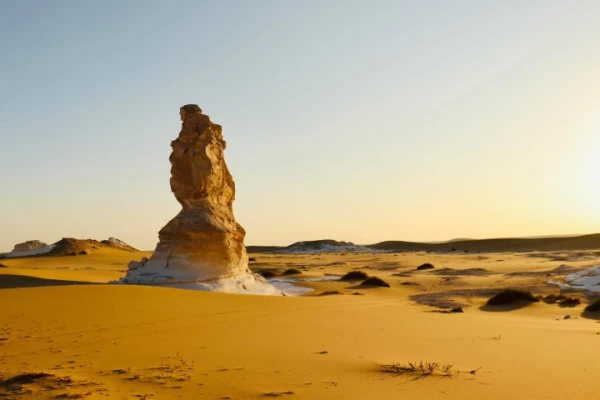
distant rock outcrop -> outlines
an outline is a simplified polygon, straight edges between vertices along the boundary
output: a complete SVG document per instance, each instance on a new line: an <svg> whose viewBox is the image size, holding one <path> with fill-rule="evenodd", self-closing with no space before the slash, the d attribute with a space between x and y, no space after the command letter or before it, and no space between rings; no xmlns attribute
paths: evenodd
<svg viewBox="0 0 600 400"><path fill-rule="evenodd" d="M174 285L198 289L242 293L279 294L277 290L260 277L251 273L248 267L248 258L243 242L246 232L234 219L232 207L235 196L235 185L224 159L226 143L223 139L221 126L211 122L197 105L187 105L180 108L182 128L177 139L172 142L170 186L183 210L159 231L159 242L150 260L130 263L127 275L120 282L124 283Z"/></svg>
<svg viewBox="0 0 600 400"><path fill-rule="evenodd" d="M138 250L117 239L113 238L106 240L99 241L91 239L64 238L53 245L52 255L85 255L92 251L103 248L113 248L128 251L136 251Z"/></svg>
<svg viewBox="0 0 600 400"><path fill-rule="evenodd" d="M48 245L45 243L38 240L30 240L25 242L17 244L14 247L13 252L20 252L38 249L47 247Z"/></svg>
<svg viewBox="0 0 600 400"><path fill-rule="evenodd" d="M373 252L373 250L369 248L355 244L351 242L339 241L328 239L323 240L305 241L295 243L283 249L277 250L274 252L281 253L311 253L334 252Z"/></svg>
<svg viewBox="0 0 600 400"><path fill-rule="evenodd" d="M31 240L21 243L15 245L12 251L3 255L3 258L11 258L32 256L43 255L48 253L53 250L53 246L45 243L38 240Z"/></svg>
<svg viewBox="0 0 600 400"><path fill-rule="evenodd" d="M138 250L134 248L123 241L113 237L111 237L107 240L102 240L101 243L107 246L111 247L118 248L128 251L136 251Z"/></svg>
<svg viewBox="0 0 600 400"><path fill-rule="evenodd" d="M49 245L38 240L31 240L15 245L13 251L5 254L4 258L30 257L33 256L62 256L87 255L94 250L102 248L115 248L126 251L137 251L135 248L115 238L111 238L100 242L96 240L90 239L63 238L57 242Z"/></svg>

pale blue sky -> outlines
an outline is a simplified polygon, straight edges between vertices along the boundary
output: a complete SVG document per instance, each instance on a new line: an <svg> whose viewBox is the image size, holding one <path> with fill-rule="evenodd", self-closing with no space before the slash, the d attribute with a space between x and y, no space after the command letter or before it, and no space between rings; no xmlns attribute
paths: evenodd
<svg viewBox="0 0 600 400"><path fill-rule="evenodd" d="M180 210L169 188L169 144L180 130L178 110L182 104L197 103L213 121L222 125L228 145L226 159L237 185L236 217L248 232L246 244L287 244L299 240L330 238L366 243L394 239L417 240L600 232L600 2L596 1L218 1L0 1L0 171L1 177L0 252L27 238L53 242L64 236L102 239L112 235L143 249L153 249L159 229Z"/></svg>

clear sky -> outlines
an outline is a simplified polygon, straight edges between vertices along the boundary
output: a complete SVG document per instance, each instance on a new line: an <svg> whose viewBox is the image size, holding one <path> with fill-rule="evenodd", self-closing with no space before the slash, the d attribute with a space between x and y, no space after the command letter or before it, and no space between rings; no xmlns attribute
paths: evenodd
<svg viewBox="0 0 600 400"><path fill-rule="evenodd" d="M112 235L143 249L153 249L159 229L180 210L169 188L169 143L180 132L179 106L196 102L213 121L222 125L228 145L225 157L238 187L234 213L248 232L246 244L289 244L295 241L328 238L366 243L388 240L430 240L600 232L600 1L587 1L397 1L274 0L264 1L4 1L0 1L0 251L9 251L15 243L34 238L51 243L63 237L104 239Z"/></svg>

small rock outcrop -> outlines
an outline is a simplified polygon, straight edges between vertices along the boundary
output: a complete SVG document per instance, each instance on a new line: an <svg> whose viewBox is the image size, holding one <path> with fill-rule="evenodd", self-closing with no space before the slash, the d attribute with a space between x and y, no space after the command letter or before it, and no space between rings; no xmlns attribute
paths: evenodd
<svg viewBox="0 0 600 400"><path fill-rule="evenodd" d="M375 251L364 246L357 245L351 242L339 241L328 239L323 240L307 241L297 242L285 248L276 250L277 253L326 253L349 252L371 252Z"/></svg>
<svg viewBox="0 0 600 400"><path fill-rule="evenodd" d="M47 247L48 245L45 243L38 240L30 240L25 242L17 244L14 247L13 252L20 252L38 249Z"/></svg>
<svg viewBox="0 0 600 400"><path fill-rule="evenodd" d="M27 257L34 256L43 255L47 254L53 250L53 245L48 245L45 243L38 240L31 240L21 243L15 245L12 251L3 255L4 258L8 258Z"/></svg>
<svg viewBox="0 0 600 400"><path fill-rule="evenodd" d="M50 245L38 240L31 240L15 245L13 251L4 255L5 258L27 257L34 256L63 256L86 255L90 254L94 250L105 248L109 248L133 252L138 250L120 240L115 238L111 238L101 241L90 239L63 238L60 240Z"/></svg>
<svg viewBox="0 0 600 400"><path fill-rule="evenodd" d="M138 250L134 248L125 242L119 239L110 236L108 240L102 240L101 243L105 245L110 247L117 248L128 251L136 251Z"/></svg>
<svg viewBox="0 0 600 400"><path fill-rule="evenodd" d="M244 244L245 231L234 218L232 206L235 196L235 185L224 159L226 143L223 139L221 126L213 123L197 105L187 105L180 108L182 128L177 139L171 142L172 152L169 159L172 167L170 185L175 197L182 207L181 211L160 230L158 244L151 258L130 262L127 276L121 279L121 283L172 285L197 289L240 293L281 294L261 277L251 273L248 267L248 258Z"/></svg>

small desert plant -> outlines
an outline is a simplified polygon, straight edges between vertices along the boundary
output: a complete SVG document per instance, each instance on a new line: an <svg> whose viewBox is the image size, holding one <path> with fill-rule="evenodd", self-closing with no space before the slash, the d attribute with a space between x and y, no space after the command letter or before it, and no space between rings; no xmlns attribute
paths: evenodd
<svg viewBox="0 0 600 400"><path fill-rule="evenodd" d="M374 277L370 277L362 282L359 286L369 286L388 287L389 289L390 285L389 284L380 278L373 276Z"/></svg>
<svg viewBox="0 0 600 400"><path fill-rule="evenodd" d="M345 281L353 281L364 280L368 279L368 274L362 271L351 271L346 274L340 278L340 280Z"/></svg>
<svg viewBox="0 0 600 400"><path fill-rule="evenodd" d="M165 371L173 372L178 371L183 371L190 370L194 369L195 363L195 359L189 360L183 357L180 353L176 353L175 357L168 357L163 361L158 369Z"/></svg>
<svg viewBox="0 0 600 400"><path fill-rule="evenodd" d="M318 296L323 296L338 295L342 295L342 293L338 291L326 291L318 294Z"/></svg>
<svg viewBox="0 0 600 400"><path fill-rule="evenodd" d="M420 286L420 284L416 282L405 281L400 283L402 284L400 285L407 286Z"/></svg>
<svg viewBox="0 0 600 400"><path fill-rule="evenodd" d="M190 360L186 359L181 355L178 352L175 357L176 365L183 367L189 368L193 368L195 364L195 360L194 359Z"/></svg>
<svg viewBox="0 0 600 400"><path fill-rule="evenodd" d="M22 385L34 383L36 380L51 377L53 377L53 375L45 373L23 373L25 374L20 374L4 380L0 380L0 387L9 387L18 385Z"/></svg>
<svg viewBox="0 0 600 400"><path fill-rule="evenodd" d="M543 301L548 304L555 304L557 301L557 296L553 294L551 294L544 297Z"/></svg>
<svg viewBox="0 0 600 400"><path fill-rule="evenodd" d="M539 298L534 296L531 292L515 289L505 289L498 293L492 297L487 301L487 305L491 305L491 306L511 304L517 302L538 302Z"/></svg>
<svg viewBox="0 0 600 400"><path fill-rule="evenodd" d="M263 397L278 397L286 395L291 395L295 394L295 392L291 390L287 390L289 391L279 392L272 392L264 393Z"/></svg>
<svg viewBox="0 0 600 400"><path fill-rule="evenodd" d="M600 311L600 299L597 299L597 300L587 306L585 309L586 312L596 312Z"/></svg>
<svg viewBox="0 0 600 400"><path fill-rule="evenodd" d="M544 297L543 301L548 304L554 304L558 303L562 307L572 307L581 304L581 299L576 297L572 297L561 294L557 295L551 294Z"/></svg>
<svg viewBox="0 0 600 400"><path fill-rule="evenodd" d="M282 273L283 276L292 275L300 274L303 273L299 270L295 268L291 268L286 270Z"/></svg>
<svg viewBox="0 0 600 400"><path fill-rule="evenodd" d="M436 268L431 264L429 263L425 263L416 268L418 269L416 270L425 270L432 269Z"/></svg>
<svg viewBox="0 0 600 400"><path fill-rule="evenodd" d="M433 312L441 313L445 314L458 313L464 313L464 311L462 307L458 306L450 309L434 310Z"/></svg>
<svg viewBox="0 0 600 400"><path fill-rule="evenodd" d="M456 377L460 372L453 370L453 365L443 365L433 362L421 361L419 362L410 362L406 364L398 364L400 363L382 365L380 366L382 372L391 374L397 376L407 374L416 375L424 377L435 375L440 376L445 376L451 378Z"/></svg>
<svg viewBox="0 0 600 400"><path fill-rule="evenodd" d="M257 273L265 278L273 278L277 276L278 276L276 272L272 270L259 270L261 271L257 271Z"/></svg>
<svg viewBox="0 0 600 400"><path fill-rule="evenodd" d="M581 304L581 299L580 299L576 297L571 297L565 296L565 297L561 302L560 300L559 306L564 307L573 307L578 305Z"/></svg>

